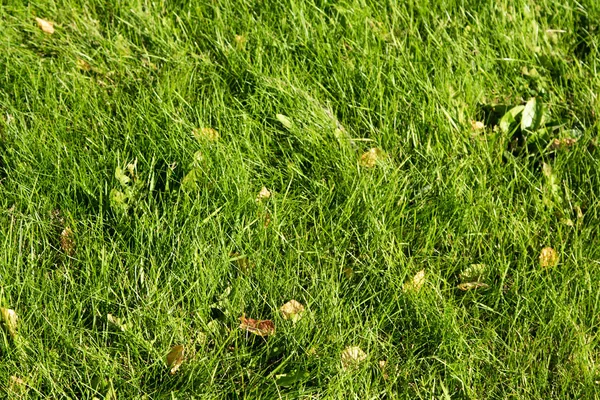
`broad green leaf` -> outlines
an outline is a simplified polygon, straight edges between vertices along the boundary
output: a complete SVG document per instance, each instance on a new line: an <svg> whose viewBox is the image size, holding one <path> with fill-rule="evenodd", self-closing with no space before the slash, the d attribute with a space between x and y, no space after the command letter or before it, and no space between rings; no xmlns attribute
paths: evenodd
<svg viewBox="0 0 600 400"><path fill-rule="evenodd" d="M524 108L523 113L521 120L521 130L536 130L536 122L540 117L538 114L538 108L536 98L531 98L526 104Z"/></svg>
<svg viewBox="0 0 600 400"><path fill-rule="evenodd" d="M115 176L116 178L122 186L126 186L130 183L131 179L126 175L123 169L119 166L117 166L115 170Z"/></svg>
<svg viewBox="0 0 600 400"><path fill-rule="evenodd" d="M310 374L306 371L301 370L297 370L290 373L278 375L276 375L276 383L281 386L287 387L291 386L295 383L305 381L310 378Z"/></svg>
<svg viewBox="0 0 600 400"><path fill-rule="evenodd" d="M500 119L499 124L500 129L504 133L509 133L511 128L512 124L516 122L516 118L523 110L525 106L516 106L507 111L504 116Z"/></svg>

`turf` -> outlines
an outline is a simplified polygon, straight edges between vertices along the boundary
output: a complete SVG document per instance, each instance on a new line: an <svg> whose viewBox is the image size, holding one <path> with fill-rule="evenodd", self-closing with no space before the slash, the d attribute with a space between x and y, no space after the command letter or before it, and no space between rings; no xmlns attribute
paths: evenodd
<svg viewBox="0 0 600 400"><path fill-rule="evenodd" d="M0 5L0 306L19 315L17 334L6 327L0 333L0 389L11 398L358 398L534 399L600 397L600 235L599 65L600 3L593 1L339 1L98 1L63 0L26 2L8 0ZM510 108L533 100L543 120L526 129L524 112L503 129L499 121ZM239 329L241 316L274 321L276 334L263 337ZM184 345L186 355L179 370L171 374L164 358L174 345ZM457 288L472 264L483 270L477 281L488 286L466 291ZM279 308L292 298L306 307L298 322L283 319ZM350 346L360 347L367 358L344 369L342 351ZM559 256L545 268L539 252L551 246ZM55 33L45 34L36 24L36 16L54 23ZM256 200L263 185L272 196ZM370 148L377 159L360 158ZM411 283L420 270L425 278Z"/></svg>

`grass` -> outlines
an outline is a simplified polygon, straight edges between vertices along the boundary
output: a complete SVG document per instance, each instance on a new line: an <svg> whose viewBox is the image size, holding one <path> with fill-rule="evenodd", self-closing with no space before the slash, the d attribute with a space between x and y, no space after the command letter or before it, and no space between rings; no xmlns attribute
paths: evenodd
<svg viewBox="0 0 600 400"><path fill-rule="evenodd" d="M18 333L0 332L0 390L12 398L449 398L600 398L600 291L600 154L598 150L600 3L589 1L422 1L392 2L327 0L180 2L55 0L30 2L8 1L0 5L0 304L19 316ZM504 105L519 106L533 98L545 106L544 121L529 131L519 129L519 118L505 131L498 128ZM277 334L264 338L239 330L239 316L273 320ZM474 264L484 264L483 288L463 292L457 288L464 270ZM178 343L185 347L187 356L178 372L170 376L164 357ZM341 354L349 346L359 346L368 357L355 368L342 369ZM297 324L282 318L279 307L294 298L307 308ZM542 269L539 256L544 246L556 249L559 264ZM36 24L36 16L54 22L55 33L46 35ZM373 168L360 155L372 148L382 149ZM426 271L422 288L404 286L421 270ZM553 139L577 139L573 145L552 147ZM271 191L271 198L255 201L263 185ZM216 141L202 133L207 126L219 132ZM482 121L486 128L474 131L470 121Z"/></svg>

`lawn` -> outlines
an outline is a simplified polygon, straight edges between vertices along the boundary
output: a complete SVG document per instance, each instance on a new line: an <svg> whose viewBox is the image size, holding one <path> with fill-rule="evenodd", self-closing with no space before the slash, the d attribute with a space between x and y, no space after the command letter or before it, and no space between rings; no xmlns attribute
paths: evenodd
<svg viewBox="0 0 600 400"><path fill-rule="evenodd" d="M490 1L254 0L223 1L75 0L7 1L0 3L0 389L9 398L126 399L130 398L449 399L555 399L600 397L600 98L600 2L589 0Z"/></svg>

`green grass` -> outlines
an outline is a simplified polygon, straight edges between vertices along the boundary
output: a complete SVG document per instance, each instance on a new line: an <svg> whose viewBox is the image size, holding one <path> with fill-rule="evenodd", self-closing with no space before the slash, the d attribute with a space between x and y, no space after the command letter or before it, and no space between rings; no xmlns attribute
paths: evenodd
<svg viewBox="0 0 600 400"><path fill-rule="evenodd" d="M68 0L24 2L10 0L0 5L0 307L13 309L19 316L18 335L0 332L0 390L10 398L409 398L496 399L599 398L600 378L600 168L599 131L600 3L593 1L412 1L400 2L307 0L273 1L90 1ZM546 124L532 134L513 126L510 132L499 131L492 105L522 105L533 97L546 108ZM237 329L243 312L249 318L274 320L277 334L263 339ZM484 289L458 291L459 274L472 264L485 264ZM356 369L343 370L340 357L346 346L359 346L368 356ZM173 376L164 361L172 345L184 344L188 357ZM307 308L298 324L284 320L278 308L292 298ZM359 157L371 147L386 153L373 169L361 165ZM559 265L541 268L539 252L549 245L559 253ZM421 291L405 291L402 286L422 269L427 274ZM194 137L194 128L213 127L221 135L217 141ZM278 376L306 371L309 377L284 387ZM55 22L55 34L44 34L36 24L35 16ZM577 138L577 143L563 150L551 147L553 138ZM264 185L273 195L257 203L255 197ZM72 229L73 252L60 232ZM537 138L527 145L511 140L523 135ZM486 130L474 132L470 121L484 121ZM107 320L108 313L119 319L123 329ZM287 128L275 115L286 115L291 123Z"/></svg>

